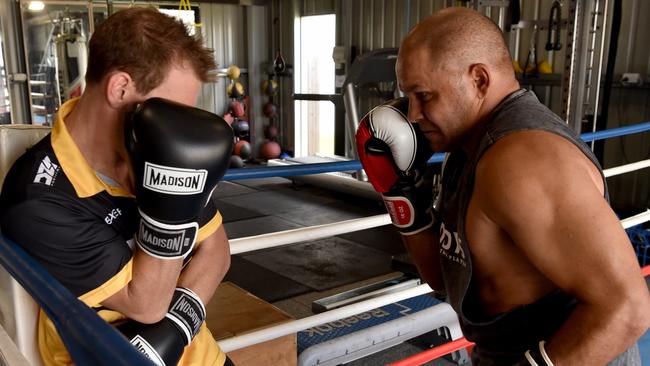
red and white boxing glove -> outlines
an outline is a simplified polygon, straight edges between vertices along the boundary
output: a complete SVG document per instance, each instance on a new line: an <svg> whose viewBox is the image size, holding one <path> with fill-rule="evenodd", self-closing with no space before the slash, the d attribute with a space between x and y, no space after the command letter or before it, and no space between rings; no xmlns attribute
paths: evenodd
<svg viewBox="0 0 650 366"><path fill-rule="evenodd" d="M430 171L427 167L427 162L432 154L429 142L416 124L410 123L407 118L408 98L398 98L376 107L369 112L361 121L356 134L357 147L360 159L369 180L377 192L381 193L393 223L403 235L412 235L432 226L435 221L433 213L433 188Z"/></svg>

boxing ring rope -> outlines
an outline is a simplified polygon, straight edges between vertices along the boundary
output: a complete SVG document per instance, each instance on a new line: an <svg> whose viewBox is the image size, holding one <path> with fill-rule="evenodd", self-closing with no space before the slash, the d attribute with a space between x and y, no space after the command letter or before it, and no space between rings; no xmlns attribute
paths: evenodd
<svg viewBox="0 0 650 366"><path fill-rule="evenodd" d="M432 291L428 285L424 284L398 292L383 295L339 308L304 318L286 322L282 324L222 340L218 342L221 349L225 352L231 351L291 334L316 326L342 319L406 299L429 293ZM449 304L443 303L434 306L440 306L440 316L442 321L440 327L451 325L450 332L458 337L460 329L457 321L456 314Z"/></svg>
<svg viewBox="0 0 650 366"><path fill-rule="evenodd" d="M431 292L432 290L428 285L424 284L419 286L346 306L301 319L291 321L275 326L233 337L218 342L221 348L226 352L234 350L294 333L311 327L340 319L374 309L381 306L419 295ZM621 224L625 229L645 222L650 221L650 210L621 220ZM646 276L650 270L650 266L646 266L642 271ZM411 293L416 291L416 295L406 295ZM453 322L447 326L455 326ZM457 323L457 318L453 321Z"/></svg>
<svg viewBox="0 0 650 366"><path fill-rule="evenodd" d="M112 327L105 322L93 311L77 299L16 244L0 236L0 263L30 294L55 324L66 346L76 363L106 365L150 365L151 363L138 352ZM398 301L430 292L429 285L422 285L399 292L392 293L305 318L224 340L219 343L225 351L229 351L268 340L367 311ZM291 232L265 234L257 237L234 239L233 254L262 248L251 244L252 240L264 241L264 248L273 242L286 244L323 237L327 231L328 236L389 224L388 214L361 219L349 220L345 222L323 225L313 228L297 229ZM232 181L246 179L273 177L284 177L340 171L356 171L362 167L358 161L340 162L234 170L228 171L224 179ZM640 124L580 135L586 142L621 136L650 130L650 121ZM607 177L647 167L650 163L644 161L606 170ZM626 229L650 220L650 210L620 221ZM441 326L457 327L457 318L453 311L441 310ZM443 154L436 154L428 162L433 163L442 162ZM643 268L644 275L650 275L650 265ZM452 348L461 342L446 346ZM281 239L271 239L276 235ZM461 338L455 334L454 339ZM341 225L341 230L335 227Z"/></svg>
<svg viewBox="0 0 650 366"><path fill-rule="evenodd" d="M243 253L255 250L263 249L310 240L315 240L356 231L383 226L391 223L390 217L387 213L363 218L347 220L333 223L288 230L229 240L231 255Z"/></svg>
<svg viewBox="0 0 650 366"><path fill-rule="evenodd" d="M459 350L468 348L473 346L475 344L468 341L464 338L457 339L436 347L430 349L420 353L387 365L390 366L411 366L420 365L427 362L441 357Z"/></svg>
<svg viewBox="0 0 650 366"><path fill-rule="evenodd" d="M340 223L346 226L337 231L336 227L339 223L328 224L305 228L290 230L231 240L231 253L242 253L247 251L273 247L293 243L288 239L296 238L300 241L312 240L344 233L348 230L355 231L370 228L373 222L377 227L390 223L390 217L386 214L361 219L349 220ZM288 322L278 326L272 327L227 339L218 343L225 350L233 350L279 337L314 326L343 318L336 312L345 310L348 306L353 306L361 312L372 310L370 301L380 299L376 298L319 314L314 316ZM581 135L582 139L587 142L650 130L650 121L641 124ZM609 177L630 172L650 166L650 159L622 166L604 170L605 177ZM620 221L625 229L650 221L650 209L646 211ZM299 166L287 167L257 168L257 170L272 169L280 171L287 176L314 173L308 170L302 170ZM310 164L305 165L325 165L329 168L337 165L344 166L348 170L356 170L352 162L345 162ZM435 154L428 162L441 162L443 158L442 154ZM226 174L225 180L238 180L237 176L233 179ZM399 295L403 292L397 292L389 295ZM257 245L256 240L264 241ZM415 288L425 286L430 290L427 285L421 285ZM334 231L338 234L330 234ZM307 325L303 328L303 322ZM376 306L383 306L389 303ZM644 270L649 270L647 266ZM251 177L255 175L247 175Z"/></svg>
<svg viewBox="0 0 650 366"><path fill-rule="evenodd" d="M155 365L138 351L115 329L98 316L96 311L85 305L57 281L34 259L19 246L0 234L0 262L10 275L16 279L45 312L55 325L74 362L81 365Z"/></svg>
<svg viewBox="0 0 650 366"><path fill-rule="evenodd" d="M304 241L315 240L348 233L383 226L391 223L389 214L381 214L363 218L347 220L338 222L276 232L234 239L230 240L231 253L232 255L245 253L251 251L271 248ZM650 209L646 211L620 221L622 225L625 229L650 221Z"/></svg>
<svg viewBox="0 0 650 366"><path fill-rule="evenodd" d="M604 175L606 178L638 170L645 168L650 167L650 159L647 159L633 163L624 165L603 170Z"/></svg>
<svg viewBox="0 0 650 366"><path fill-rule="evenodd" d="M258 168L234 169L228 170L223 179L229 181L275 177L286 177L334 172L349 171L357 171L362 169L361 163L355 160L339 162L302 164L291 166L281 166ZM595 132L585 133L581 135L581 139L586 142L590 142L609 138L622 136L641 132L650 131L650 122L644 122L638 124ZM440 153L436 153L429 159L428 164L443 162L444 154Z"/></svg>
<svg viewBox="0 0 650 366"><path fill-rule="evenodd" d="M393 363L388 364L387 366L418 366L456 351L473 347L474 343L466 340L464 337L449 342L439 346L435 347ZM650 265L649 265L642 268L642 273L644 277L650 276Z"/></svg>
<svg viewBox="0 0 650 366"><path fill-rule="evenodd" d="M629 217L620 221L624 229L627 229L640 224L650 221L650 210L646 210L646 211L633 216Z"/></svg>
<svg viewBox="0 0 650 366"><path fill-rule="evenodd" d="M231 254L239 254L255 250L265 249L303 241L315 240L390 224L390 218L388 214L383 214L364 218L354 219L333 223L258 235L230 240L231 246ZM239 169L230 171L225 175L224 180L238 180L279 176L287 177L292 176L362 169L359 161L307 164L288 166L261 168ZM622 136L629 133L636 133L650 130L650 121L645 123L592 133L586 133L580 136L585 142L589 142L606 138ZM606 178L650 167L650 159L603 170L603 174ZM429 160L429 164L443 162L444 154L437 153ZM647 212L634 216L635 220L639 219L649 212ZM624 224L625 229L648 220L628 225Z"/></svg>
<svg viewBox="0 0 650 366"><path fill-rule="evenodd" d="M347 220L338 222L276 232L247 237L239 238L230 240L231 248L231 254L239 254L251 251L276 247L303 241L315 240L337 235L383 226L391 223L389 214L382 214L363 218ZM644 168L650 167L650 159L608 169L603 171L605 177L610 177L638 170ZM650 220L650 210L645 211L621 221L624 228L627 229Z"/></svg>

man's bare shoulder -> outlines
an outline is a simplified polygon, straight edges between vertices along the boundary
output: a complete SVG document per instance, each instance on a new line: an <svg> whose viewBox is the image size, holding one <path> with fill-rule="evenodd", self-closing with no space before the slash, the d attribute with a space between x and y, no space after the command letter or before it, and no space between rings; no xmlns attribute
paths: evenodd
<svg viewBox="0 0 650 366"><path fill-rule="evenodd" d="M604 184L597 167L574 143L563 137L550 132L531 130L513 133L496 142L484 155L477 166L475 195L484 201L489 209L516 214L513 210L527 210L538 205L545 206L554 201L561 200L578 192L584 193L588 191L602 197Z"/></svg>

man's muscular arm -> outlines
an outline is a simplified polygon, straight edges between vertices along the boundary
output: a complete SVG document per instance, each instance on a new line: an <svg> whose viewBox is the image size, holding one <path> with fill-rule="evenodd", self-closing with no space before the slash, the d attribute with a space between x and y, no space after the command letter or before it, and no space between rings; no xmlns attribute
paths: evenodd
<svg viewBox="0 0 650 366"><path fill-rule="evenodd" d="M170 311L169 307L179 276L183 259L192 252L199 232L198 216L205 206L218 181L226 171L233 143L232 130L226 122L214 114L195 108L159 98L151 98L140 104L125 120L125 143L133 168L136 184L135 188L140 216L140 223L134 238L137 246L133 267L133 277L131 283L115 297L103 302L104 305L125 313L130 319L145 323L157 322ZM174 171L186 181L196 182L191 187L181 188L165 181L164 177ZM142 309L142 301L152 305ZM194 151L194 154L183 154L184 151ZM198 135L194 131L202 131Z"/></svg>
<svg viewBox="0 0 650 366"><path fill-rule="evenodd" d="M409 122L407 116L408 98L398 98L378 106L369 112L361 121L355 137L360 160L375 190L381 194L392 221L402 235L405 246L422 277L433 289L442 289L437 247L438 243L437 227L433 213L432 171L427 167L427 161L432 155L429 144L417 125Z"/></svg>
<svg viewBox="0 0 650 366"><path fill-rule="evenodd" d="M178 280L182 265L182 259L170 260L164 260L153 257L140 250L136 250L133 257L132 272L132 279L126 286L102 302L103 306L119 312L129 318L144 324L150 324L160 321L167 312L172 296Z"/></svg>
<svg viewBox="0 0 650 366"><path fill-rule="evenodd" d="M230 265L230 249L228 240L223 224L217 230L203 241L193 255L191 260L187 266L182 272L179 279L178 286L192 289L201 299L205 305L208 303L220 283L228 270Z"/></svg>
<svg viewBox="0 0 650 366"><path fill-rule="evenodd" d="M163 260L152 257L139 250L135 251L133 260L132 279L129 284L107 299L103 301L102 305L120 312L129 318L145 324L154 323L162 319L167 311L174 289L179 286L192 289L206 305L229 268L230 262L230 253L228 240L223 225L219 229L199 244L189 264L181 273L182 260Z"/></svg>
<svg viewBox="0 0 650 366"><path fill-rule="evenodd" d="M444 286L440 269L439 246L438 247L439 239L438 226L436 225L413 235L402 235L402 240L410 256L422 278L433 290L444 290Z"/></svg>
<svg viewBox="0 0 650 366"><path fill-rule="evenodd" d="M602 180L593 164L572 144L560 137L544 132L520 132L504 138L485 154L477 171L477 191L483 209L494 222L509 234L516 246L521 249L533 267L555 285L578 298L578 304L566 322L547 342L546 349L550 358L556 366L584 364L604 365L631 346L648 328L650 320L647 310L650 306L650 297L629 241L618 219L604 198Z"/></svg>

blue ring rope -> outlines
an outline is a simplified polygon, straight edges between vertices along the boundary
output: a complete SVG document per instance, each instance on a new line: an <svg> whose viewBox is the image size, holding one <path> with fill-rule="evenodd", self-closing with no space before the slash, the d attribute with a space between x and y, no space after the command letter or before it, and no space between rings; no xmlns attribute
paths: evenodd
<svg viewBox="0 0 650 366"><path fill-rule="evenodd" d="M275 177L286 177L344 171L357 171L362 169L361 163L357 160L352 160L348 161L324 163L300 164L285 166L278 166L258 168L229 169L222 180L230 181ZM650 122L644 122L638 124L590 133L585 133L581 135L583 141L588 142L648 131L650 130ZM444 153L435 153L428 161L429 164L439 163L443 161L444 157Z"/></svg>
<svg viewBox="0 0 650 366"><path fill-rule="evenodd" d="M7 271L13 277L20 283L45 312L55 325L66 347L75 363L81 365L118 365L122 366L139 365L152 365L154 364L138 351L114 328L98 316L97 312L84 304L62 285L51 276L38 262L24 251L21 247L0 234L0 263Z"/></svg>

